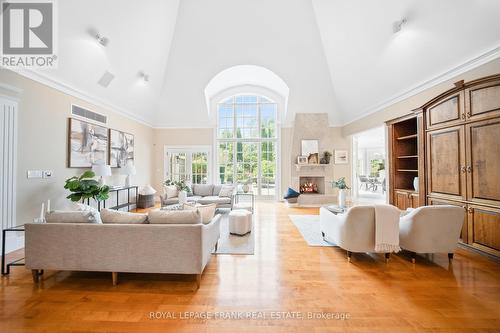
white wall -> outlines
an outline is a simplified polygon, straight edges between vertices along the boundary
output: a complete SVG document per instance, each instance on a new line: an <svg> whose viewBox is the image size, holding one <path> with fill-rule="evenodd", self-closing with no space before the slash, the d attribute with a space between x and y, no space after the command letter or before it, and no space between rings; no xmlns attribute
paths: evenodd
<svg viewBox="0 0 500 333"><path fill-rule="evenodd" d="M82 173L87 169L67 168L67 153L68 119L71 115L71 104L73 103L108 116L108 127L125 131L135 135L135 163L137 170L137 174L133 179L135 184L144 185L152 182L152 145L153 133L151 128L117 114L112 111L98 107L59 91L21 76L11 71L0 69L0 84L6 84L20 90L15 97L19 98L18 131L17 214L17 224L23 224L31 221L39 212L41 203L50 198L52 202L52 208L56 209L67 205L68 201L65 197L68 193L63 188L65 179ZM39 170L52 170L55 177L48 179L27 179L25 171L34 169ZM124 184L124 176L117 175L117 169L113 169L114 176L108 180L108 184ZM0 93L9 94L4 88Z"/></svg>

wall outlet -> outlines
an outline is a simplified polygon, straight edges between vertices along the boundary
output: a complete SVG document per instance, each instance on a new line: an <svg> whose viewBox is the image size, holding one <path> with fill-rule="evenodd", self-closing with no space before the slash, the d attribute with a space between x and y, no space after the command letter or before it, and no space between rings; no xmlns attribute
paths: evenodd
<svg viewBox="0 0 500 333"><path fill-rule="evenodd" d="M51 170L44 170L43 173L43 178L52 178L53 176L53 171Z"/></svg>
<svg viewBox="0 0 500 333"><path fill-rule="evenodd" d="M41 178L43 177L43 172L40 170L28 170L27 173L27 177L28 179Z"/></svg>

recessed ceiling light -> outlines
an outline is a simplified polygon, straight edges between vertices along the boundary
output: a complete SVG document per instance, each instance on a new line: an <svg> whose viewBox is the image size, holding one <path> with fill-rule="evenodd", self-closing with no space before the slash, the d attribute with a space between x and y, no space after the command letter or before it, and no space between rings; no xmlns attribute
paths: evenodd
<svg viewBox="0 0 500 333"><path fill-rule="evenodd" d="M401 18L403 19L394 22L392 27L393 29L393 33L399 33L397 32L401 31L403 25L407 23L407 19L405 18Z"/></svg>
<svg viewBox="0 0 500 333"><path fill-rule="evenodd" d="M139 77L145 82L149 82L149 75L142 71L139 72Z"/></svg>

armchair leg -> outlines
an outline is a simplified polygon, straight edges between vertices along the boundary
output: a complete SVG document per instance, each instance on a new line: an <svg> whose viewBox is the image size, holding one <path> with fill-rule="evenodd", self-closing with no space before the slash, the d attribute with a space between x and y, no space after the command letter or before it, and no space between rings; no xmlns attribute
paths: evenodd
<svg viewBox="0 0 500 333"><path fill-rule="evenodd" d="M415 252L411 252L411 260L414 265L416 261L416 254Z"/></svg>
<svg viewBox="0 0 500 333"><path fill-rule="evenodd" d="M113 286L116 286L118 282L118 273L116 272L112 272L112 282Z"/></svg>
<svg viewBox="0 0 500 333"><path fill-rule="evenodd" d="M199 289L201 284L201 278L202 274L196 274L196 286L197 288L195 289Z"/></svg>
<svg viewBox="0 0 500 333"><path fill-rule="evenodd" d="M218 239L215 245L215 251L213 252L217 252L218 248L218 244L219 240Z"/></svg>
<svg viewBox="0 0 500 333"><path fill-rule="evenodd" d="M351 251L347 251L347 258L349 264L351 262L352 252Z"/></svg>
<svg viewBox="0 0 500 333"><path fill-rule="evenodd" d="M34 269L31 269L32 273L33 283L37 284L39 281L39 279L40 275L38 270Z"/></svg>
<svg viewBox="0 0 500 333"><path fill-rule="evenodd" d="M388 263L390 258L390 253L385 253L385 262Z"/></svg>
<svg viewBox="0 0 500 333"><path fill-rule="evenodd" d="M451 263L454 257L454 253L448 253L448 258L450 263Z"/></svg>
<svg viewBox="0 0 500 333"><path fill-rule="evenodd" d="M323 231L321 233L322 235L323 240L325 238L325 234Z"/></svg>

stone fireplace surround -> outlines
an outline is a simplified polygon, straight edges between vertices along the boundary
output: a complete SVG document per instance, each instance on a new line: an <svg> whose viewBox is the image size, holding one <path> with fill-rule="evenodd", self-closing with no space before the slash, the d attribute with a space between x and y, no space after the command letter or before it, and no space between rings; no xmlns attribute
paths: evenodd
<svg viewBox="0 0 500 333"><path fill-rule="evenodd" d="M299 192L300 186L301 178L313 178L317 180L319 193L309 194L303 194L299 196L297 204L300 206L319 206L327 204L334 204L337 200L336 190L331 187L330 182L339 177L335 175L337 169L342 171L341 175L348 174L349 165L337 166L333 165L333 160L327 165L297 165L297 158L301 153L301 144L302 140L318 140L320 158L324 151L328 151L333 152L334 149L346 149L343 142L341 147L334 139L334 133L335 129L329 126L328 115L323 113L297 113L295 117L292 133L292 145L290 151L290 171L290 185Z"/></svg>

